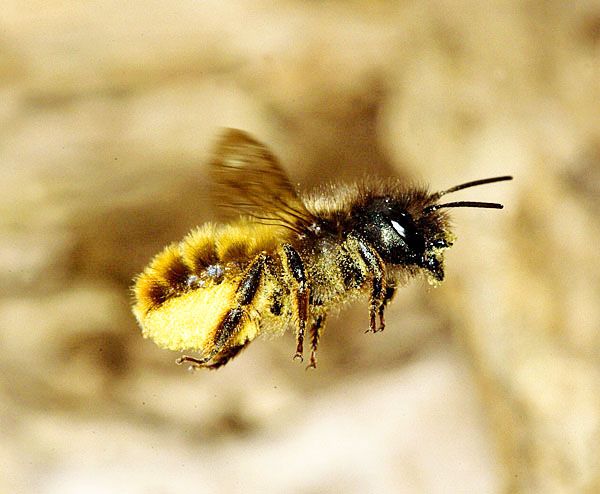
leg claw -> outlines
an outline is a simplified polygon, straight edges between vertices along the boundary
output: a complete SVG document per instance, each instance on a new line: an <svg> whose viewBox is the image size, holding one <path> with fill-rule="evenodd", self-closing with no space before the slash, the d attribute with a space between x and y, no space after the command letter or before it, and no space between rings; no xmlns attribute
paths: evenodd
<svg viewBox="0 0 600 494"><path fill-rule="evenodd" d="M205 366L203 365L208 362L208 359L203 359L201 360L186 356L183 356L176 359L176 364L181 365L187 362L191 363L190 364L188 370L195 371L200 369Z"/></svg>

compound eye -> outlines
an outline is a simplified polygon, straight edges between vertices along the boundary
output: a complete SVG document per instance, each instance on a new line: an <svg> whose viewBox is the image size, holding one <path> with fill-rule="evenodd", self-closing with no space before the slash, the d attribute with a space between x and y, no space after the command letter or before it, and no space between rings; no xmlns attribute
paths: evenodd
<svg viewBox="0 0 600 494"><path fill-rule="evenodd" d="M406 230L401 224L394 220L391 220L391 224L394 229L403 240L406 240Z"/></svg>
<svg viewBox="0 0 600 494"><path fill-rule="evenodd" d="M435 239L432 243L432 247L437 248L445 248L449 247L449 245L448 241L442 238L437 238L439 239Z"/></svg>

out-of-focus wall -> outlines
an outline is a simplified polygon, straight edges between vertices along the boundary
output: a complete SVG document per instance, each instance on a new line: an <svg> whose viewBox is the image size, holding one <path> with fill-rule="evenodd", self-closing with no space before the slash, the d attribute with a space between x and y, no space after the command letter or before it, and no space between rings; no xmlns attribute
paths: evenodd
<svg viewBox="0 0 600 494"><path fill-rule="evenodd" d="M600 491L600 205L600 4L595 1L317 1L74 2L5 0L0 21L0 486L2 492L89 493L271 492L534 493L596 492ZM215 219L206 167L209 145L221 126L244 128L274 148L294 181L309 187L331 179L352 180L365 174L396 175L441 189L472 179L512 173L516 181L463 191L458 198L504 202L505 211L459 210L452 212L458 240L448 255L446 283L434 290L418 280L401 290L389 310L386 332L366 335L367 305L359 302L331 319L321 343L319 369L310 373L291 359L295 348L293 336L257 342L221 371L190 373L173 364L177 355L142 339L129 308L131 279L159 249L208 219Z"/></svg>

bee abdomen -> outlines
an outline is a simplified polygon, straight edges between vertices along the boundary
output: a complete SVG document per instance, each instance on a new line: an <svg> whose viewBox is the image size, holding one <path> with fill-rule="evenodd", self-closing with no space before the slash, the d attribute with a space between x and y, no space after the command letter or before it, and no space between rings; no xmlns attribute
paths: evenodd
<svg viewBox="0 0 600 494"><path fill-rule="evenodd" d="M167 247L153 259L151 263L137 279L134 287L134 291L138 304L142 308L144 313L153 308L161 305L172 296L183 291L190 274L189 267L184 263L179 254L179 249L177 244L172 244Z"/></svg>
<svg viewBox="0 0 600 494"><path fill-rule="evenodd" d="M182 258L185 264L190 267L192 274L200 277L209 267L218 265L219 261L216 246L216 227L213 223L208 223L199 228L194 230L187 235L180 244L180 249Z"/></svg>
<svg viewBox="0 0 600 494"><path fill-rule="evenodd" d="M215 227L211 224L207 224L200 228L195 230L185 237L182 242L170 245L154 258L150 264L136 280L134 291L139 306L143 313L160 306L169 299L206 286L222 283L226 272L217 255L215 244Z"/></svg>
<svg viewBox="0 0 600 494"><path fill-rule="evenodd" d="M150 264L137 279L134 288L134 293L137 300L136 309L140 314L146 314L151 310L161 306L168 300L196 290L206 289L222 283L241 274L245 266L261 251L273 251L278 239L265 227L245 222L239 224L218 226L212 223L207 223L189 233L181 242L170 245L154 258Z"/></svg>

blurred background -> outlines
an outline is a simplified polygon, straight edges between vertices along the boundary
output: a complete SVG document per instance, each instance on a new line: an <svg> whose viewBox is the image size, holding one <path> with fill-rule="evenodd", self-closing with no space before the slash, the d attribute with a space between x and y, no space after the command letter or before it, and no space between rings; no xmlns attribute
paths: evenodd
<svg viewBox="0 0 600 494"><path fill-rule="evenodd" d="M600 493L600 122L600 5L597 0L267 1L4 1L0 22L0 491L31 493L342 493ZM504 202L504 211L453 210L457 242L447 255L446 282L436 290L417 279L400 291L388 312L386 332L366 335L367 302L354 304L329 321L314 373L293 361L294 336L258 341L220 371L191 373L173 363L178 355L143 339L130 310L130 281L165 244L181 239L191 228L217 216L211 201L205 157L221 126L242 128L269 145L279 156L293 181L306 189L331 179L351 180L364 174L394 175L442 189L469 180L512 173L516 180L459 192L452 198Z"/></svg>

